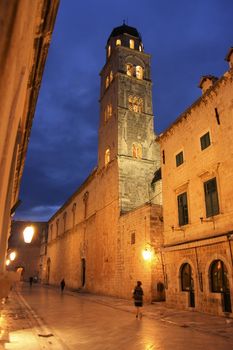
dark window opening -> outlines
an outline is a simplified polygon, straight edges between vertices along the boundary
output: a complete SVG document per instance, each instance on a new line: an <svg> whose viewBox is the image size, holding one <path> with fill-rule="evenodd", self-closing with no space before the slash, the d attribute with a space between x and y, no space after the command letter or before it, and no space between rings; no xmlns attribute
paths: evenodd
<svg viewBox="0 0 233 350"><path fill-rule="evenodd" d="M187 198L187 194L186 192L181 194L177 197L178 203L178 212L179 226L182 226L188 224L188 209Z"/></svg>
<svg viewBox="0 0 233 350"><path fill-rule="evenodd" d="M135 232L134 232L132 233L131 234L131 245L135 244L136 238L135 236Z"/></svg>
<svg viewBox="0 0 233 350"><path fill-rule="evenodd" d="M176 155L176 165L177 167L181 165L181 163L182 165L184 161L183 152L182 150L181 152Z"/></svg>
<svg viewBox="0 0 233 350"><path fill-rule="evenodd" d="M216 120L218 125L220 125L220 118L217 108L215 108L215 114Z"/></svg>
<svg viewBox="0 0 233 350"><path fill-rule="evenodd" d="M162 152L162 156L163 164L165 164L165 151L163 150Z"/></svg>
<svg viewBox="0 0 233 350"><path fill-rule="evenodd" d="M215 215L219 214L219 205L217 187L216 178L214 178L204 183L205 198L206 212L206 217L214 216Z"/></svg>
<svg viewBox="0 0 233 350"><path fill-rule="evenodd" d="M201 150L203 150L210 146L210 136L208 131L207 133L203 135L200 139L201 145Z"/></svg>

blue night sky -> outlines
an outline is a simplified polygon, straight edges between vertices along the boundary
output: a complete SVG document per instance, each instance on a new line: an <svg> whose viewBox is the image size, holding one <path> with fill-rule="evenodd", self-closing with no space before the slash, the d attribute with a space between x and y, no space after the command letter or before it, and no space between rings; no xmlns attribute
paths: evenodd
<svg viewBox="0 0 233 350"><path fill-rule="evenodd" d="M229 68L224 58L228 50L233 44L233 0L197 0L193 1L181 0L136 0L132 1L90 0L81 1L73 0L61 0L38 101L27 156L20 196L22 203L18 210L14 219L19 220L48 220L54 213L82 183L97 163L97 143L99 116L99 73L105 62L105 46L112 29L122 24L124 18L129 26L136 27L142 36L145 52L152 54L153 103L155 121L155 130L157 134L161 132L168 126L190 105L200 96L201 92L197 86L202 75L211 74L220 76Z"/></svg>

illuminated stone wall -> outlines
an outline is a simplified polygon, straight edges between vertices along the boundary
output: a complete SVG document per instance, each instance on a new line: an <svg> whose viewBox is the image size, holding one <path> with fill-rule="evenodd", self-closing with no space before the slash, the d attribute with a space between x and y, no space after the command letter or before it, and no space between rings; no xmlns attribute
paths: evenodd
<svg viewBox="0 0 233 350"><path fill-rule="evenodd" d="M17 205L21 179L36 105L38 95L44 67L56 17L59 1L37 0L32 1L28 0L13 0L11 1L0 1L0 8L1 37L0 44L0 114L1 118L0 129L0 240L0 274L5 270L5 258L7 246L7 241L10 231L10 223L11 217Z"/></svg>
<svg viewBox="0 0 233 350"><path fill-rule="evenodd" d="M232 187L233 165L233 148L232 135L233 105L232 101L233 81L233 74L231 69L212 85L160 138L161 152L165 157L165 164L162 164L163 184L164 235L165 247L165 257L168 288L166 294L168 304L184 308L190 308L189 292L182 291L181 278L181 268L184 263L189 263L192 269L193 286L195 297L195 309L216 314L223 314L223 294L212 292L210 276L210 267L213 261L221 259L227 270L231 303L233 307L232 252L233 248L231 234L233 227L233 192ZM207 217L206 213L205 202L204 182L216 177L219 205L219 211L218 215ZM187 192L188 204L188 213L189 217L188 224L179 226L177 196L183 192ZM210 136L210 146L201 151L200 138L209 131ZM176 155L182 151L184 155L184 163L176 167Z"/></svg>

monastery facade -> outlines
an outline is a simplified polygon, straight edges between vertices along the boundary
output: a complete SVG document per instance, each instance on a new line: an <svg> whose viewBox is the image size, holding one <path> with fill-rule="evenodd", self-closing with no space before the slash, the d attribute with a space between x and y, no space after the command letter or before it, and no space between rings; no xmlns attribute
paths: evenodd
<svg viewBox="0 0 233 350"><path fill-rule="evenodd" d="M66 285L70 288L127 298L132 298L132 290L137 280L142 280L147 301L164 299L164 276L160 247L162 243L162 223L160 161L159 145L155 143L152 103L152 86L150 70L150 55L144 52L142 40L137 30L124 24L114 29L108 39L106 49L106 63L101 71L99 140L98 153L98 165L82 185L55 214L49 221L47 253L47 259L43 278L44 282L58 285L63 277L66 281ZM145 256L148 260L143 259L142 250Z"/></svg>

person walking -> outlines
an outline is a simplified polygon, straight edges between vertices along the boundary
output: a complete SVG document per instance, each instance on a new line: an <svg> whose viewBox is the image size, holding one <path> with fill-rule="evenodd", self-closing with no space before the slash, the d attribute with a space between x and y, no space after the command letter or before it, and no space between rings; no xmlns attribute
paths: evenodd
<svg viewBox="0 0 233 350"><path fill-rule="evenodd" d="M32 287L33 281L33 277L30 277L29 279L30 287Z"/></svg>
<svg viewBox="0 0 233 350"><path fill-rule="evenodd" d="M61 293L63 293L65 286L65 282L64 278L63 278L60 283Z"/></svg>
<svg viewBox="0 0 233 350"><path fill-rule="evenodd" d="M136 308L136 318L141 318L142 316L141 307L142 309L143 303L143 290L141 286L142 286L142 282L141 281L137 281L137 285L135 287L133 292L134 304Z"/></svg>

